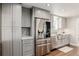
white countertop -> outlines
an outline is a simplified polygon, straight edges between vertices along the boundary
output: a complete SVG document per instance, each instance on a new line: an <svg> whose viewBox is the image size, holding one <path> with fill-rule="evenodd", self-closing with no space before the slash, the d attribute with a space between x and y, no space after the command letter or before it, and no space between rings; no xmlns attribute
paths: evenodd
<svg viewBox="0 0 79 59"><path fill-rule="evenodd" d="M57 36L59 34L53 34L50 36ZM60 35L71 35L67 33L63 34Z"/></svg>
<svg viewBox="0 0 79 59"><path fill-rule="evenodd" d="M22 40L27 39L33 39L33 37L31 36L25 36L27 37L22 37Z"/></svg>

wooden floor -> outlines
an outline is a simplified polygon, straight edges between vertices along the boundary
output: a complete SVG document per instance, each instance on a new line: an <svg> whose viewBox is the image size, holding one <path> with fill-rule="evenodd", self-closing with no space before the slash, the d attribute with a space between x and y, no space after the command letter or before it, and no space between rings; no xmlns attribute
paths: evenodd
<svg viewBox="0 0 79 59"><path fill-rule="evenodd" d="M52 51L47 55L45 56L79 56L79 47L75 47L69 46L73 48L73 50L68 52L69 53L66 53L62 52L57 49L57 50Z"/></svg>
<svg viewBox="0 0 79 59"><path fill-rule="evenodd" d="M79 56L79 47L77 47L69 46L73 48L74 49L67 53L62 52L57 49L52 51L48 54L45 56ZM1 53L1 52L0 51L0 53ZM1 56L1 55L0 54L0 56Z"/></svg>

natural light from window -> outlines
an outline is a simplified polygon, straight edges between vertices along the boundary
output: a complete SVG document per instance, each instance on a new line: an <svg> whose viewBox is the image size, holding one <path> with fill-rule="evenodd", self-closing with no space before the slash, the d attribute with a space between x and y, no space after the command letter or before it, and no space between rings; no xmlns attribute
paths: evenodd
<svg viewBox="0 0 79 59"><path fill-rule="evenodd" d="M62 28L62 17L56 16L54 16L53 19L53 26L54 30L57 30Z"/></svg>

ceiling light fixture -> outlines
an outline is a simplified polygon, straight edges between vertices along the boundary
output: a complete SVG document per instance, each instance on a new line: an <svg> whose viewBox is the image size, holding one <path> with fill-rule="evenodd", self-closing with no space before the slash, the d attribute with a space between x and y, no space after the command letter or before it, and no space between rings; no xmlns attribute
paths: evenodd
<svg viewBox="0 0 79 59"><path fill-rule="evenodd" d="M64 12L64 9L61 10Z"/></svg>
<svg viewBox="0 0 79 59"><path fill-rule="evenodd" d="M47 4L47 6L50 6L50 4Z"/></svg>

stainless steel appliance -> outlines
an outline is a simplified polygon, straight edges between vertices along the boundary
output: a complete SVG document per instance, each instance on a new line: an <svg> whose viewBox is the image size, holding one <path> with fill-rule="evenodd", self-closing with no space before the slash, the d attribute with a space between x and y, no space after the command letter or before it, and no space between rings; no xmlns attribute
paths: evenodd
<svg viewBox="0 0 79 59"><path fill-rule="evenodd" d="M47 22L46 19L36 18L35 21L35 52L37 56L40 56L45 55L50 52L51 46L50 33L50 22Z"/></svg>

